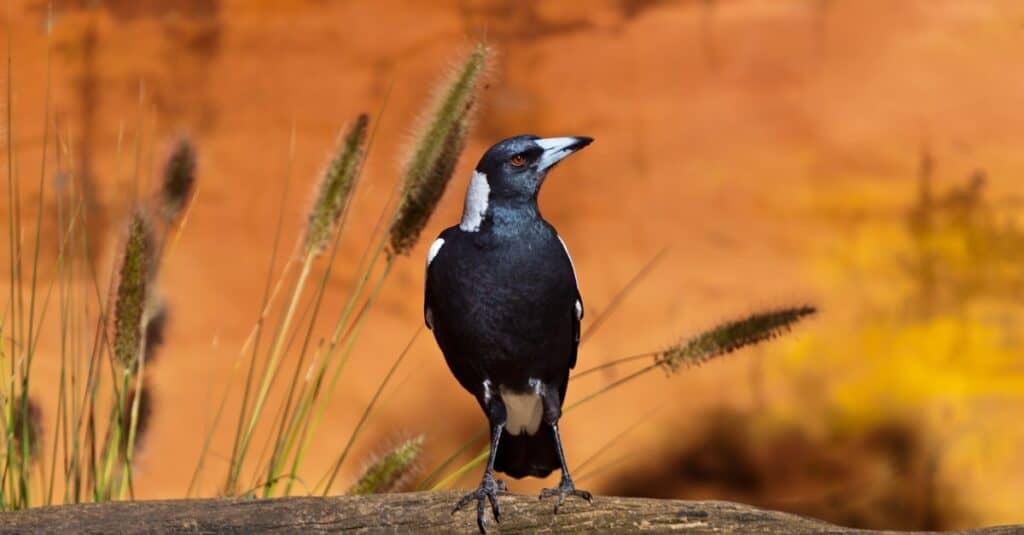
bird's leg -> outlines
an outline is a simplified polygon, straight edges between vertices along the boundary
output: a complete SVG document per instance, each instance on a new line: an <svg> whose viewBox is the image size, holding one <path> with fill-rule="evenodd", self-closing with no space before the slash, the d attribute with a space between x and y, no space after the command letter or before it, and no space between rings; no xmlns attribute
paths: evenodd
<svg viewBox="0 0 1024 535"><path fill-rule="evenodd" d="M486 533L485 508L485 502L489 501L492 509L492 513L496 522L500 523L500 510L497 499L497 493L506 490L505 482L494 479L494 464L499 440L505 425L505 412L504 407L488 410L488 416L491 421L491 429L492 437L488 462L479 487L474 491L467 494L461 498L452 511L453 514L475 500L477 504L477 524L481 533Z"/></svg>
<svg viewBox="0 0 1024 535"><path fill-rule="evenodd" d="M558 423L561 414L560 401L554 395L555 401L550 401L548 395L544 395L544 409L546 422L552 427L557 452L561 466L562 475L559 485L554 488L548 488L542 489L539 499L557 496L557 500L554 510L556 514L567 496L576 496L592 504L592 494L588 491L576 489L568 469L561 441Z"/></svg>

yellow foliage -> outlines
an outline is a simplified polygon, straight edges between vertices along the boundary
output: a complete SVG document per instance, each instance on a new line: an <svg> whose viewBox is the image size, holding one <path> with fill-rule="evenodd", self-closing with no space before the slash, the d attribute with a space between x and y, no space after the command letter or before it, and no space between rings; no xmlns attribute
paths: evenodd
<svg viewBox="0 0 1024 535"><path fill-rule="evenodd" d="M1020 521L1018 506L1024 502L1024 476L1019 459L1024 441L1024 343L1024 234L1013 225L1013 215L984 199L984 176L978 173L964 186L933 194L929 176L922 177L915 202L913 191L899 192L888 184L882 197L877 186L820 201L815 211L824 223L841 231L844 240L825 245L811 266L827 302L822 303L823 319L814 332L780 346L785 355L775 380L792 385L796 393L791 413L808 419L818 409L832 425L855 432L894 414L912 418L934 445L940 474L958 482L967 504L975 510L981 522ZM893 199L902 199L903 209L893 206Z"/></svg>

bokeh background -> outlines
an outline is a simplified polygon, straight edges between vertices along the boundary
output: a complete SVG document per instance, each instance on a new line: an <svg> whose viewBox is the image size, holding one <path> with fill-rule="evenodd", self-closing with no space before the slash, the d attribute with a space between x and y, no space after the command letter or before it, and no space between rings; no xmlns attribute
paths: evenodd
<svg viewBox="0 0 1024 535"><path fill-rule="evenodd" d="M2 134L15 142L22 194L35 206L50 46L53 124L64 140L61 166L86 185L97 261L107 266L134 195L148 188L173 140L186 133L199 147L199 187L185 230L163 269L160 285L170 312L165 344L151 370L152 417L136 461L135 488L141 498L182 497L223 388L243 380L235 365L259 309L286 173L294 188L285 202L285 241L299 237L315 181L340 128L365 110L379 128L324 304L324 329L338 316L368 235L393 185L430 90L472 42L484 37L499 53L474 132L448 193L412 256L398 263L362 335L307 466L313 480L335 458L388 366L422 322L423 257L433 235L458 220L467 179L480 153L499 138L522 133L593 136L597 142L559 167L542 191L541 208L572 249L589 318L596 318L624 285L664 247L669 251L580 351L582 367L657 348L723 320L779 305L812 303L822 312L789 336L671 377L656 372L574 411L562 425L571 465L590 460L576 481L596 493L737 500L869 528L957 528L1024 521L1024 230L1020 223L1024 200L1024 4L1010 0L596 0L588 2L448 1L60 0L33 0L8 2L4 17L11 34L14 131ZM345 468L337 490L359 474L362 460L413 434L426 433L425 472L485 424L474 401L451 378L431 337L421 335ZM58 364L56 343L44 336L33 374L44 428L52 425ZM226 425L215 436L204 494L215 494L234 427ZM622 376L629 368L615 368L572 383L569 402ZM44 216L43 277L52 276L57 230L50 213ZM531 493L552 479L514 481L512 489ZM43 207L52 212L56 180L47 182ZM34 229L34 209L21 214L24 229ZM476 470L458 484L476 485Z"/></svg>

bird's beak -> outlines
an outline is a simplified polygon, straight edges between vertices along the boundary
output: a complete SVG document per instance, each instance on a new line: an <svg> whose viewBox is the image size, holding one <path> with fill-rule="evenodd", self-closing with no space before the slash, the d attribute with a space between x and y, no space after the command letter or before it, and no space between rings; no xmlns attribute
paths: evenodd
<svg viewBox="0 0 1024 535"><path fill-rule="evenodd" d="M542 171L549 169L566 157L588 145L594 140L589 137L555 137L538 139L534 142L544 150L538 161L538 169Z"/></svg>

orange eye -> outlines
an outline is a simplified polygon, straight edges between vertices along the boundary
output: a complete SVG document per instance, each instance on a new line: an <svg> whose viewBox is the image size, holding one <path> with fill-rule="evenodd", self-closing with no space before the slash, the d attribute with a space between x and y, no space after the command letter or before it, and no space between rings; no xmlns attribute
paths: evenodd
<svg viewBox="0 0 1024 535"><path fill-rule="evenodd" d="M526 158L522 155L516 155L511 158L510 163L516 167L520 167L524 166L526 162Z"/></svg>

